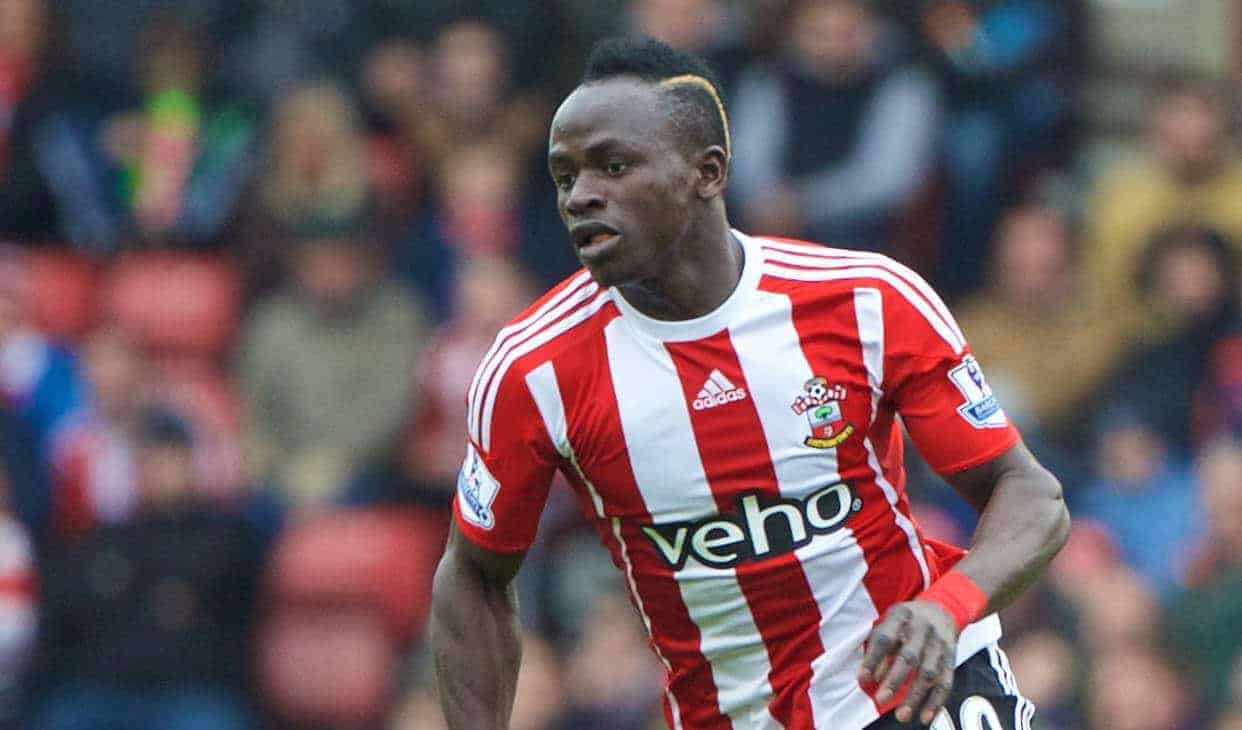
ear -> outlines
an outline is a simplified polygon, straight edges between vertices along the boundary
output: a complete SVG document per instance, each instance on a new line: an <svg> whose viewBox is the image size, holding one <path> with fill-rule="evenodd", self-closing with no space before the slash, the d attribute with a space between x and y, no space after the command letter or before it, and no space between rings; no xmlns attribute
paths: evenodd
<svg viewBox="0 0 1242 730"><path fill-rule="evenodd" d="M697 160L696 167L697 178L696 183L696 193L700 199L707 200L723 195L728 175L728 157L723 148L717 145L713 145L704 149Z"/></svg>

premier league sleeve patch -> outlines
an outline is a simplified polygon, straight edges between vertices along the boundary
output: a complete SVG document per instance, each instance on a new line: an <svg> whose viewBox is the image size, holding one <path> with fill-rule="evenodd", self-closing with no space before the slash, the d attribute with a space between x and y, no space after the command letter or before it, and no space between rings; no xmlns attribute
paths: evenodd
<svg viewBox="0 0 1242 730"><path fill-rule="evenodd" d="M496 523L491 507L500 489L500 484L489 471L473 444L469 444L464 462L457 481L457 496L461 515L469 522L486 530L491 530Z"/></svg>
<svg viewBox="0 0 1242 730"><path fill-rule="evenodd" d="M957 413L975 428L1005 428L1008 423L1007 419L984 377L980 367L972 355L966 355L960 364L948 371L949 379L965 398L965 402L958 406Z"/></svg>

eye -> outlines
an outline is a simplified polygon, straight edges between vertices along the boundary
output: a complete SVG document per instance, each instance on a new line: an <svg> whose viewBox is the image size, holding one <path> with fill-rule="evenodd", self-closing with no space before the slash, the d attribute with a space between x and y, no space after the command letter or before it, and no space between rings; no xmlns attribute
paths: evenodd
<svg viewBox="0 0 1242 730"><path fill-rule="evenodd" d="M561 191L568 192L572 187L575 180L575 176L570 174L558 174L553 176L553 180L556 187Z"/></svg>
<svg viewBox="0 0 1242 730"><path fill-rule="evenodd" d="M624 174L628 168L628 164L621 161L611 161L606 166L606 170L609 175L615 177Z"/></svg>

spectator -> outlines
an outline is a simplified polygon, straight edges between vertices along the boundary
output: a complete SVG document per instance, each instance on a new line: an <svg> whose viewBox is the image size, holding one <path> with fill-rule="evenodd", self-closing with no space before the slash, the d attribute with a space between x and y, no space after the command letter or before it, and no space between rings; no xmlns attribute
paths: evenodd
<svg viewBox="0 0 1242 730"><path fill-rule="evenodd" d="M56 436L71 415L81 407L82 398L76 359L71 351L55 344L33 329L27 318L27 304L29 300L30 273L27 261L20 251L0 245L0 402L5 403L20 424L20 429L31 436L31 454L36 463L46 464ZM50 507L46 492L16 489L12 495L12 507L19 517L36 536L42 536ZM20 486L37 487L36 482Z"/></svg>
<svg viewBox="0 0 1242 730"><path fill-rule="evenodd" d="M513 258L548 286L570 274L578 265L555 208L555 194L527 188L519 158L505 139L485 138L458 149L438 180L436 199L416 219L410 235L403 240L395 254L397 268L411 284L439 306L436 315L442 320L451 315L452 303L458 300L456 270L465 258L500 256Z"/></svg>
<svg viewBox="0 0 1242 730"><path fill-rule="evenodd" d="M1238 263L1230 244L1210 229L1192 226L1173 228L1156 235L1138 265L1138 288L1143 306L1134 345L1105 389L1104 402L1121 403L1140 412L1179 455L1188 455L1195 429L1189 405L1208 378L1212 348L1237 322Z"/></svg>
<svg viewBox="0 0 1242 730"><path fill-rule="evenodd" d="M1148 125L1146 154L1117 167L1102 178L1091 194L1088 211L1088 245L1085 263L1089 277L1109 296L1126 302L1134 299L1129 286L1135 280L1141 250L1158 230L1177 220L1220 229L1236 249L1242 239L1242 207L1236 204L1242 193L1242 163L1233 152L1230 134L1229 96L1221 87L1209 82L1180 80L1167 85L1159 91Z"/></svg>
<svg viewBox="0 0 1242 730"><path fill-rule="evenodd" d="M105 188L95 136L98 117L115 109L117 93L84 82L84 67L73 64L64 38L65 10L44 0L6 0L0 8L0 235L12 235L28 240L65 239L82 246L114 247L121 235L114 212L115 197Z"/></svg>
<svg viewBox="0 0 1242 730"><path fill-rule="evenodd" d="M57 539L75 541L97 526L131 519L138 503L133 484L134 456L134 429L143 410L156 403L182 412L194 434L195 486L216 497L228 494L237 481L235 436L221 438L220 429L189 408L179 409L174 405L186 402L130 336L118 328L105 328L93 333L84 345L87 398L85 406L63 429L51 458L52 476L53 528Z"/></svg>
<svg viewBox="0 0 1242 730"><path fill-rule="evenodd" d="M52 459L53 473L53 526L57 539L78 540L97 525L122 523L133 515L137 499L134 482L133 443L134 430L151 394L148 385L152 373L133 343L119 330L104 330L92 335L85 347L85 372L89 395L87 408L67 426Z"/></svg>
<svg viewBox="0 0 1242 730"><path fill-rule="evenodd" d="M36 584L34 547L29 533L12 514L7 503L9 489L8 464L0 459L0 727L6 730L18 728L20 688L26 671L34 641L36 626Z"/></svg>
<svg viewBox="0 0 1242 730"><path fill-rule="evenodd" d="M416 483L421 494L434 501L447 502L453 493L462 458L460 426L466 419L466 394L472 376L502 325L529 303L532 288L523 272L507 258L494 256L468 258L460 272L454 318L437 329L430 340L418 377L419 407L416 421L407 427L400 456L401 471Z"/></svg>
<svg viewBox="0 0 1242 730"><path fill-rule="evenodd" d="M1178 598L1171 612L1173 642L1192 667L1205 693L1205 700L1210 707L1221 708L1230 698L1230 680L1242 660L1242 635L1237 629L1242 623L1242 488L1242 443L1227 437L1206 447L1199 461L1198 468L1207 518L1207 523L1198 554L1189 575L1190 589Z"/></svg>
<svg viewBox="0 0 1242 730"><path fill-rule="evenodd" d="M233 214L251 170L257 125L249 111L219 95L209 74L213 64L207 41L194 26L161 17L147 29L144 45L148 50L138 56L139 98L135 107L113 116L104 132L105 151L123 187L126 225L147 241L201 246L215 243Z"/></svg>
<svg viewBox="0 0 1242 730"><path fill-rule="evenodd" d="M1077 424L1084 401L1106 382L1126 352L1124 317L1106 309L1078 268L1075 247L1069 225L1060 211L1037 204L1029 204L1010 211L999 225L987 288L964 302L958 310L959 323L969 335L975 352L988 369L989 379L1011 417L1045 432L1063 434ZM1048 379L1050 369L1056 373L1055 382Z"/></svg>
<svg viewBox="0 0 1242 730"><path fill-rule="evenodd" d="M613 592L599 594L587 615L576 647L567 664L569 715L565 727L588 727L603 730L642 730L648 727L659 709L661 691L660 666L646 646L646 634L641 622L625 595Z"/></svg>
<svg viewBox="0 0 1242 730"><path fill-rule="evenodd" d="M384 278L375 245L355 228L320 229L305 232L295 243L291 254L293 283L257 306L246 327L240 373L247 414L243 442L249 472L254 479L274 483L294 506L309 507L336 498L348 478L388 461L402 423L416 414L414 379L425 341L424 314L420 304L404 288Z"/></svg>
<svg viewBox="0 0 1242 730"><path fill-rule="evenodd" d="M1067 639L1050 630L1040 630L1021 637L1007 649L1015 676L1021 677L1021 691L1038 709L1041 727L1050 730L1078 730L1082 727L1075 719L1079 714L1074 695L1074 682L1076 671L1076 660L1074 648Z"/></svg>
<svg viewBox="0 0 1242 730"><path fill-rule="evenodd" d="M1167 595L1177 586L1189 562L1193 536L1199 534L1203 524L1203 510L1192 472L1170 450L1168 445L1141 415L1119 408L1102 416L1096 459L1096 481L1083 489L1076 499L1079 514L1099 521L1113 533L1125 562L1162 595Z"/></svg>
<svg viewBox="0 0 1242 730"><path fill-rule="evenodd" d="M741 25L735 16L739 9L718 0L632 0L627 7L630 24L635 32L654 37L680 49L706 57L720 79L726 96L730 94L749 54L744 48L745 39L739 31Z"/></svg>
<svg viewBox="0 0 1242 730"><path fill-rule="evenodd" d="M242 730L253 727L245 698L249 637L259 559L252 536L240 519L215 512L196 501L193 495L192 444L187 426L167 411L145 413L139 431L134 480L140 503L140 516L131 523L103 527L76 547L51 555L42 576L38 658L34 680L35 711L29 726L38 730L90 730L123 727L133 730Z"/></svg>
<svg viewBox="0 0 1242 730"><path fill-rule="evenodd" d="M324 81L301 86L279 100L273 113L270 147L264 169L247 198L248 203L236 222L236 244L247 276L246 291L248 301L274 290L283 279L284 247L290 232L311 223L330 227L343 225L359 218L367 207L369 198L365 144L358 111L342 89Z"/></svg>
<svg viewBox="0 0 1242 730"><path fill-rule="evenodd" d="M736 153L731 178L747 224L757 233L799 235L834 245L885 249L896 223L931 171L939 108L933 82L926 72L903 61L890 30L863 0L800 0L789 25L790 45L788 56L771 65L754 68L741 76L733 103Z"/></svg>
<svg viewBox="0 0 1242 730"><path fill-rule="evenodd" d="M1069 146L1063 144L1073 98L1075 81L1075 33L1070 21L1075 3L1062 0L937 0L919 4L919 25L932 53L933 63L944 81L946 106L943 152L947 217L939 277L943 295L953 298L980 286L990 237L1005 200L1015 191L1018 175L1041 163L1061 162Z"/></svg>
<svg viewBox="0 0 1242 730"><path fill-rule="evenodd" d="M422 114L416 119L418 140L427 153L436 172L444 175L459 151L481 138L503 139L524 173L533 153L546 141L547 103L537 95L514 93L510 52L500 31L494 26L480 20L461 20L443 27L433 42L429 59L432 84L429 96L421 105Z"/></svg>
<svg viewBox="0 0 1242 730"><path fill-rule="evenodd" d="M1181 676L1166 658L1147 647L1129 647L1116 650L1096 659L1088 678L1088 716L1091 730L1179 730L1200 727L1193 720L1193 699Z"/></svg>

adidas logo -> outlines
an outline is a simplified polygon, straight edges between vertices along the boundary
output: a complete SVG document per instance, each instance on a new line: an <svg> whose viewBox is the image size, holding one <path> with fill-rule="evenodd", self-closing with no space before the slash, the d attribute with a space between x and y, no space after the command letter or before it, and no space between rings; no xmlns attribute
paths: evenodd
<svg viewBox="0 0 1242 730"><path fill-rule="evenodd" d="M732 402L744 400L746 396L746 389L737 387L718 370L713 370L693 401L692 405L695 410L704 410Z"/></svg>

